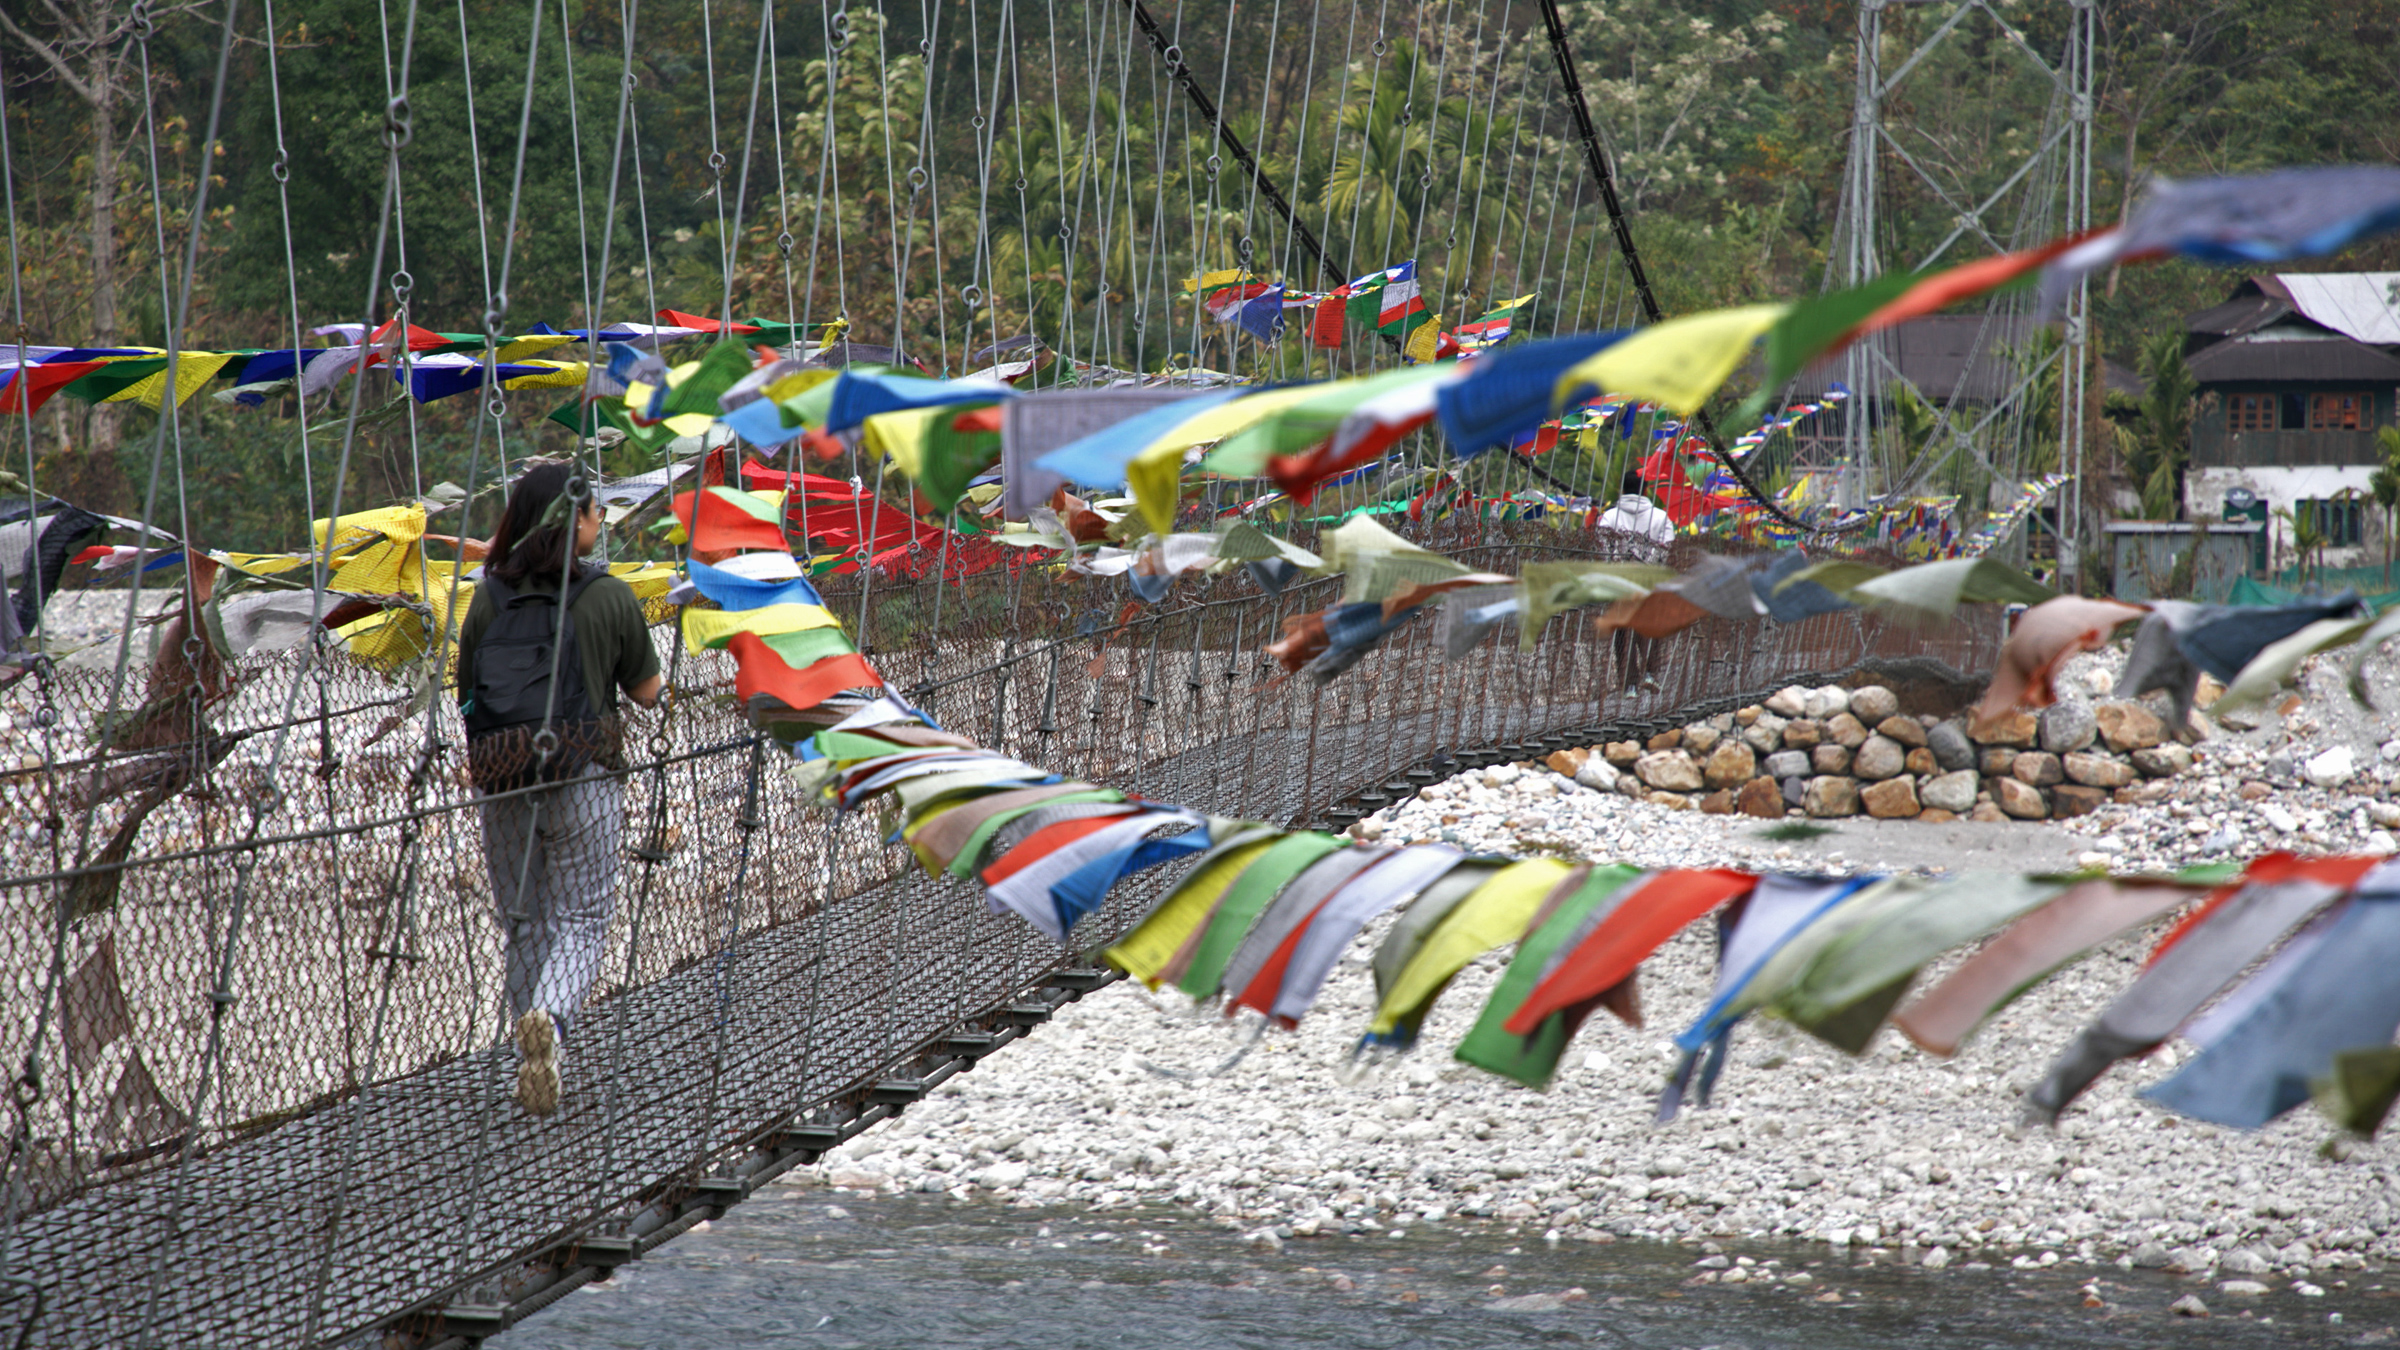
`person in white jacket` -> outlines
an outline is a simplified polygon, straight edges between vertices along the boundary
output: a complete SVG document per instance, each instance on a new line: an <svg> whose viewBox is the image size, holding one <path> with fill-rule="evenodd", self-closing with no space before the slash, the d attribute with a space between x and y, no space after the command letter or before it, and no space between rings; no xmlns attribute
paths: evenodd
<svg viewBox="0 0 2400 1350"><path fill-rule="evenodd" d="M1645 495L1639 472L1627 471L1622 478L1622 496L1598 519L1597 528L1605 530L1611 529L1642 537L1662 547L1671 541L1675 527L1666 512Z"/></svg>
<svg viewBox="0 0 2400 1350"><path fill-rule="evenodd" d="M1616 504L1603 513L1596 525L1599 530L1615 530L1644 539L1662 553L1673 538L1675 528L1667 513L1644 494L1640 473L1628 470L1620 483L1623 491ZM1612 649L1623 686L1654 690L1659 687L1656 671L1659 643L1622 628L1612 631Z"/></svg>

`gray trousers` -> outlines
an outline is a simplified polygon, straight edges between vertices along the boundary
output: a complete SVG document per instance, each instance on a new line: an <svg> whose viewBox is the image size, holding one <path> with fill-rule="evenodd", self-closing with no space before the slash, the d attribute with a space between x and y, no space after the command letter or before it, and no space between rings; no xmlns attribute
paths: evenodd
<svg viewBox="0 0 2400 1350"><path fill-rule="evenodd" d="M622 781L612 777L590 776L537 792L486 799L480 806L488 873L504 938L505 983L512 1021L536 1006L549 1011L563 1038L600 973L621 865Z"/></svg>

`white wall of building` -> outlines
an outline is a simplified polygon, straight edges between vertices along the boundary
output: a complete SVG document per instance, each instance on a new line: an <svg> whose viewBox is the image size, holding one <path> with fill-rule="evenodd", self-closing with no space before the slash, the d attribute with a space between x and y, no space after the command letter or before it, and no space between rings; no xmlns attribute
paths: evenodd
<svg viewBox="0 0 2400 1350"><path fill-rule="evenodd" d="M2329 465L2298 467L2193 467L2186 472L2186 517L2211 520L2221 518L2223 501L2229 489L2244 487L2269 506L2271 568L2281 570L2299 561L2291 543L2291 527L2276 513L2294 510L2298 502L2334 498L2349 490L2366 499L2363 544L2354 547L2326 549L2322 561L2326 567L2345 567L2381 564L2383 522L2369 495L2374 465Z"/></svg>

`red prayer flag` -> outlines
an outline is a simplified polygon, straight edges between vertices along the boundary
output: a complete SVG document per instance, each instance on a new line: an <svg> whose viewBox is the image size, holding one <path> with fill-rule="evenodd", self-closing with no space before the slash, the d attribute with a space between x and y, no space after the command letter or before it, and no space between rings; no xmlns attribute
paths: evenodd
<svg viewBox="0 0 2400 1350"><path fill-rule="evenodd" d="M1835 340L1818 359L1839 351L1862 336L1943 309L1949 305L1984 294L2034 270L2090 237L2090 232L2058 238L2033 249L1991 257L1944 270L1917 283L1869 315L1854 328Z"/></svg>
<svg viewBox="0 0 2400 1350"><path fill-rule="evenodd" d="M1129 804L1126 810L1107 814L1058 822L1035 831L983 870L979 877L987 887L999 884L1031 864L1084 836L1091 834L1143 809L1137 804Z"/></svg>
<svg viewBox="0 0 2400 1350"><path fill-rule="evenodd" d="M1646 959L1684 927L1754 887L1757 877L1725 869L1677 870L1662 872L1623 899L1599 926L1560 961L1551 974L1540 982L1504 1024L1506 1030L1520 1036L1531 1035L1551 1013L1596 1000L1634 974Z"/></svg>
<svg viewBox="0 0 2400 1350"><path fill-rule="evenodd" d="M1347 287L1341 287L1319 302L1312 322L1312 341L1319 348L1335 348L1341 346L1344 334L1344 313L1347 297Z"/></svg>
<svg viewBox="0 0 2400 1350"><path fill-rule="evenodd" d="M866 658L856 653L827 657L796 671L756 634L737 631L726 645L737 663L736 693L745 703L758 694L774 698L795 710L813 707L849 688L882 686L882 681Z"/></svg>
<svg viewBox="0 0 2400 1350"><path fill-rule="evenodd" d="M63 387L109 363L101 361L75 361L21 366L11 373L5 387L0 387L0 412L36 412Z"/></svg>
<svg viewBox="0 0 2400 1350"><path fill-rule="evenodd" d="M677 494L671 507L688 534L690 548L697 552L718 553L746 549L788 549L783 533L774 520L761 518L707 490Z"/></svg>
<svg viewBox="0 0 2400 1350"><path fill-rule="evenodd" d="M737 333L755 333L761 331L757 326L736 323L727 328L718 321L669 309L659 311L657 318L667 325L688 328L707 333L726 331Z"/></svg>

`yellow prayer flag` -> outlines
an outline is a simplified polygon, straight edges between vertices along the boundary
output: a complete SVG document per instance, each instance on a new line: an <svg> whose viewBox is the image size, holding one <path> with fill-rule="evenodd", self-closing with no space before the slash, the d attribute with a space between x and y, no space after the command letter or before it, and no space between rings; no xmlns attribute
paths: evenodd
<svg viewBox="0 0 2400 1350"><path fill-rule="evenodd" d="M959 416L960 409L949 405L936 405L879 414L866 418L862 424L862 443L865 449L879 455L888 455L901 473L913 481L922 481L924 468L924 447L936 423L942 418Z"/></svg>
<svg viewBox="0 0 2400 1350"><path fill-rule="evenodd" d="M1678 415L1689 415L1699 409L1736 368L1754 343L1789 311L1789 305L1762 304L1705 312L1652 326L1571 367L1554 386L1553 408L1562 408L1583 389L1595 389L1655 403Z"/></svg>
<svg viewBox="0 0 2400 1350"><path fill-rule="evenodd" d="M234 358L229 354L185 351L176 358L177 393L176 400L178 405L187 400L226 366ZM137 401L154 411L162 406L167 370L161 369L106 398L103 402Z"/></svg>
<svg viewBox="0 0 2400 1350"><path fill-rule="evenodd" d="M1428 312L1426 316L1427 321L1412 329L1404 340L1402 354L1408 360L1422 364L1435 360L1439 345L1440 329L1439 316Z"/></svg>
<svg viewBox="0 0 2400 1350"><path fill-rule="evenodd" d="M743 611L708 610L688 607L683 612L683 632L687 650L695 655L707 649L724 647L734 634L747 631L762 637L839 626L839 620L823 606L789 602Z"/></svg>
<svg viewBox="0 0 2400 1350"><path fill-rule="evenodd" d="M504 378L503 385L510 390L541 388L581 388L586 382L589 365L583 362L530 361L514 363L547 368L544 373L523 375Z"/></svg>
<svg viewBox="0 0 2400 1350"><path fill-rule="evenodd" d="M502 363L515 363L557 346L580 340L569 334L543 334L522 336L504 342L494 353L495 360Z"/></svg>
<svg viewBox="0 0 2400 1350"><path fill-rule="evenodd" d="M1234 881L1269 848L1281 840L1281 835L1270 835L1250 843L1238 845L1214 856L1188 876L1150 916L1103 954L1113 964L1154 989L1159 985L1161 973L1193 932L1207 921Z"/></svg>
<svg viewBox="0 0 2400 1350"><path fill-rule="evenodd" d="M1370 1035L1390 1033L1405 1016L1431 1001L1458 971L1488 950L1518 940L1550 891L1570 872L1569 864L1553 858L1521 861L1501 869L1441 921L1415 956L1403 967L1382 1000L1370 1026Z"/></svg>

